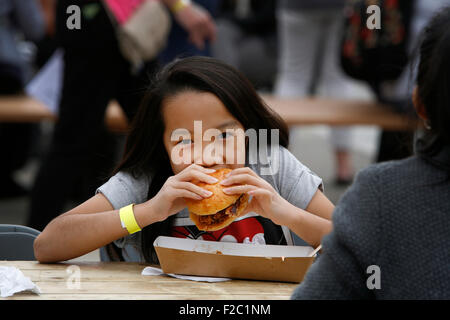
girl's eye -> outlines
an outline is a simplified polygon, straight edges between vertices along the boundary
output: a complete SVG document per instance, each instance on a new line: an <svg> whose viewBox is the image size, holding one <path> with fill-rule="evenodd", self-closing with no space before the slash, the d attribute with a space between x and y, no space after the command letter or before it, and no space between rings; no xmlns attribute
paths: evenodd
<svg viewBox="0 0 450 320"><path fill-rule="evenodd" d="M222 132L219 136L220 139L226 139L233 136L234 135L230 132Z"/></svg>
<svg viewBox="0 0 450 320"><path fill-rule="evenodd" d="M192 143L192 140L190 139L182 139L184 140L180 140L178 143L178 144L182 144L187 145Z"/></svg>

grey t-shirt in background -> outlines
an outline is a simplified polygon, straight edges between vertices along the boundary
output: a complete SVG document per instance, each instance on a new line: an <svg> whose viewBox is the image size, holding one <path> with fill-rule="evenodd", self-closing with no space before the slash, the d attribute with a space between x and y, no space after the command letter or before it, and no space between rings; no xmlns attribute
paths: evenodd
<svg viewBox="0 0 450 320"><path fill-rule="evenodd" d="M295 206L305 210L318 188L322 188L322 180L308 168L298 161L297 158L284 147L279 147L279 151L278 155L279 163L273 163L277 157L271 157L268 151L268 165L264 165L260 163L252 164L245 164L249 167L265 180L285 199ZM114 175L104 184L97 189L96 193L101 192L116 210L132 203L137 204L147 201L147 196L150 182L146 175L142 175L138 177L134 177L128 172L122 171ZM141 245L141 231L114 241L116 246L122 249L122 255L125 261L144 262ZM195 225L190 219L187 209L184 209L175 215L175 224L182 225ZM285 236L288 244L294 244L291 233L285 228ZM111 259L103 248L101 248L101 257L102 261L110 261ZM271 170L274 174L264 174L267 170ZM302 246L306 243L301 242Z"/></svg>

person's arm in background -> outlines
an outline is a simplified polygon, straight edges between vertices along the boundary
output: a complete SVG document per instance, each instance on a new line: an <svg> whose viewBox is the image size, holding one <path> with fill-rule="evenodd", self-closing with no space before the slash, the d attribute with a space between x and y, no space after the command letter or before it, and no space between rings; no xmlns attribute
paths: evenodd
<svg viewBox="0 0 450 320"><path fill-rule="evenodd" d="M55 31L55 21L56 0L39 0L40 3L46 27L46 31L47 35L52 36L54 35Z"/></svg>
<svg viewBox="0 0 450 320"><path fill-rule="evenodd" d="M367 280L370 274L366 274L367 266L379 263L379 249L381 245L379 226L380 222L379 211L379 203L380 199L378 190L377 171L370 168L359 173L354 183L345 194L337 206L333 214L333 231L322 240L322 253L317 260L310 268L301 284L294 291L291 299L369 299L374 298L374 291L367 288Z"/></svg>
<svg viewBox="0 0 450 320"><path fill-rule="evenodd" d="M163 0L163 1L173 14L176 21L189 33L189 39L198 49L203 50L206 41L214 41L216 36L216 27L212 18L208 12L199 6L187 0Z"/></svg>
<svg viewBox="0 0 450 320"><path fill-rule="evenodd" d="M16 23L27 39L35 42L39 40L44 36L45 32L45 24L41 9L37 1L38 0L13 0L14 10L14 16Z"/></svg>

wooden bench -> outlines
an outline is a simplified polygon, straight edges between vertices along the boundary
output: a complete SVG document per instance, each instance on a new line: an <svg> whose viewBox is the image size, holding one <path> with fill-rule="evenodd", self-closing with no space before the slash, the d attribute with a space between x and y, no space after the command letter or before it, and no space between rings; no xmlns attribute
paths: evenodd
<svg viewBox="0 0 450 320"><path fill-rule="evenodd" d="M394 112L387 106L370 101L358 100L341 100L317 98L291 99L282 99L269 96L263 96L264 101L282 117L289 126L300 125L326 125L341 126L364 125L376 126L388 130L415 130L418 126L418 121Z"/></svg>
<svg viewBox="0 0 450 320"><path fill-rule="evenodd" d="M269 96L263 96L264 101L284 119L289 126L302 125L334 125L338 126L363 125L377 126L389 130L415 130L418 125L417 121L393 112L388 107L369 101L323 99L319 98L291 99L282 99ZM56 121L56 116L42 103L32 98L25 96L17 97L0 97L0 122L38 122L44 120ZM113 101L107 108L105 119L107 127L113 132L124 133L128 127L128 120L117 102Z"/></svg>
<svg viewBox="0 0 450 320"><path fill-rule="evenodd" d="M25 96L19 96L15 97L0 97L0 122L39 122L45 120L57 121L57 116L50 111L46 105L33 98ZM120 107L116 102L112 102L107 109L105 117L105 122L108 128L113 132L121 133L126 132L128 125L128 121L124 113Z"/></svg>

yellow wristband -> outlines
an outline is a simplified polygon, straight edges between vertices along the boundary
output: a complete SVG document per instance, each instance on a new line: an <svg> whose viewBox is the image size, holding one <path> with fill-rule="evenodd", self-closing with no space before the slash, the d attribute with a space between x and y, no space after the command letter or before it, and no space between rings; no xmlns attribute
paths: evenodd
<svg viewBox="0 0 450 320"><path fill-rule="evenodd" d="M175 2L176 3L172 5L171 8L172 13L176 14L177 13L190 4L190 1L188 0L179 0Z"/></svg>
<svg viewBox="0 0 450 320"><path fill-rule="evenodd" d="M134 215L133 208L134 204L130 204L130 205L124 207L119 210L120 219L122 224L122 227L126 228L128 230L129 234L132 234L136 232L141 231L141 229L137 223Z"/></svg>

